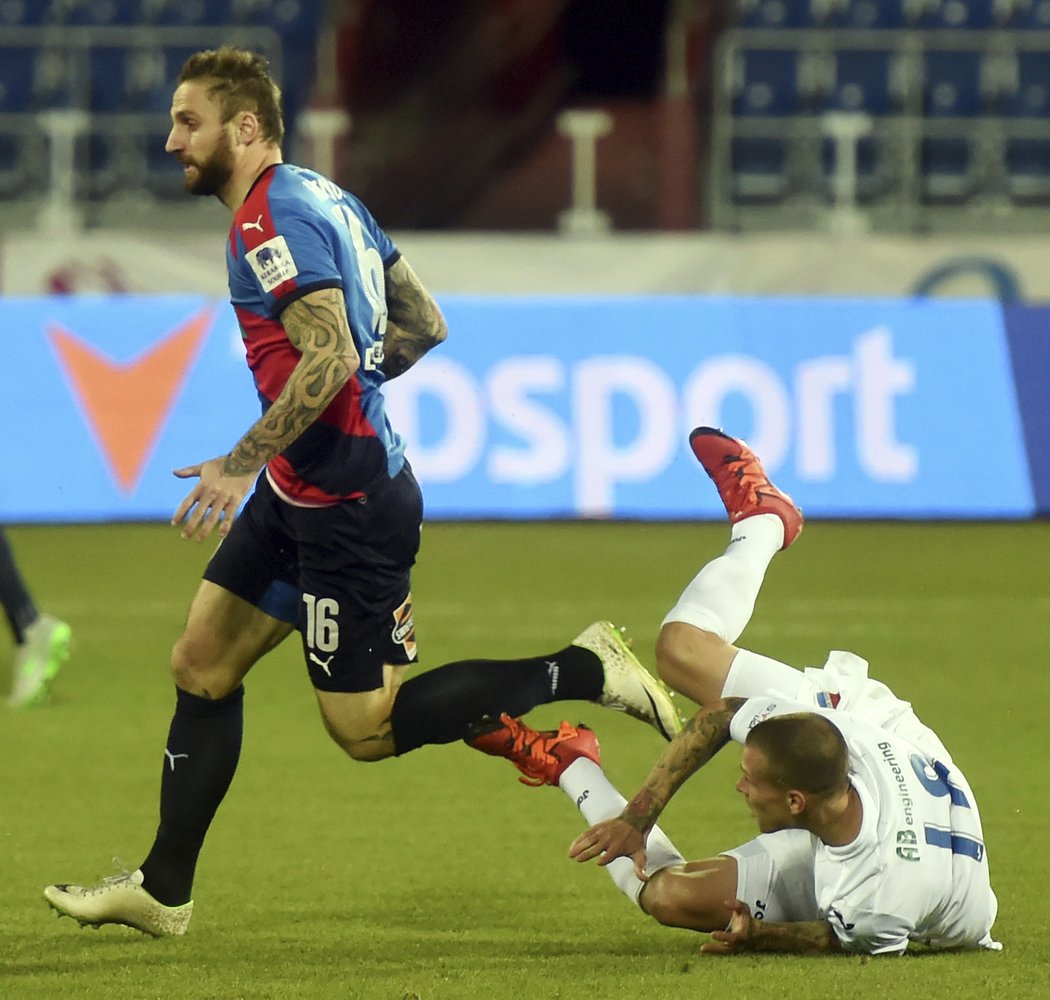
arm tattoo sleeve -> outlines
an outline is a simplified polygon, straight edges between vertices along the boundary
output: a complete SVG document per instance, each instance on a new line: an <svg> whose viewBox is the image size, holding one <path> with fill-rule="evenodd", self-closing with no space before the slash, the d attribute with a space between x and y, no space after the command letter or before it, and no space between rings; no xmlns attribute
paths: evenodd
<svg viewBox="0 0 1050 1000"><path fill-rule="evenodd" d="M301 356L277 399L241 439L227 457L224 470L229 475L241 475L256 471L300 436L318 417L356 372L360 362L348 325L343 295L341 289L324 289L309 294L287 307L282 314L282 323L291 342L300 352Z"/></svg>
<svg viewBox="0 0 1050 1000"><path fill-rule="evenodd" d="M738 698L729 698L712 703L699 711L672 740L650 773L642 789L625 807L622 818L643 832L650 830L665 806L685 780L711 759L729 739L731 721L745 700Z"/></svg>
<svg viewBox="0 0 1050 1000"><path fill-rule="evenodd" d="M402 258L395 262L385 274L388 323L384 337L384 359L382 368L387 379L395 378L405 372L433 347L445 340L448 328L437 304L415 274L409 264Z"/></svg>

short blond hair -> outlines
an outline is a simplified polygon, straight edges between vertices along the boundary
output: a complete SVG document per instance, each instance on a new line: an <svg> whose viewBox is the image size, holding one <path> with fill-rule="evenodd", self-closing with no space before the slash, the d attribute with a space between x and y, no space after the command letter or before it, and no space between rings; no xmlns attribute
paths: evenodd
<svg viewBox="0 0 1050 1000"><path fill-rule="evenodd" d="M259 53L231 46L224 46L216 50L202 50L189 57L182 67L177 82L208 81L208 92L218 102L223 122L227 122L240 112L249 111L255 114L261 125L263 137L279 147L284 138L284 124L281 106L281 90L271 73L268 60Z"/></svg>
<svg viewBox="0 0 1050 1000"><path fill-rule="evenodd" d="M766 719L754 726L747 735L745 744L761 751L767 762L766 778L785 790L794 790L820 795L842 791L848 784L849 760L847 745L840 731L831 721L815 713L791 713Z"/></svg>

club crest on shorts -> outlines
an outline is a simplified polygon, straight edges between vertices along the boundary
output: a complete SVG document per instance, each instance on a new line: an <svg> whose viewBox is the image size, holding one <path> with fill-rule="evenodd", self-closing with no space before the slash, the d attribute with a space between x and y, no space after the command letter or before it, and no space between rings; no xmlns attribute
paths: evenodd
<svg viewBox="0 0 1050 1000"><path fill-rule="evenodd" d="M414 621L412 613L413 604L411 592L404 601L393 613L394 625L390 636L394 642L403 646L408 660L413 661L417 658L417 647L414 630Z"/></svg>

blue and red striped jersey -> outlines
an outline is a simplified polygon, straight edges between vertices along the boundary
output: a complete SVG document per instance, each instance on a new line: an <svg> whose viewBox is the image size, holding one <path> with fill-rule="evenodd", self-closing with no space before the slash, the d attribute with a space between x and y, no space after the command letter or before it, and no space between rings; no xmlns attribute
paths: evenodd
<svg viewBox="0 0 1050 1000"><path fill-rule="evenodd" d="M385 378L381 369L383 336L387 320L384 269L399 258L397 248L358 199L315 171L282 162L263 171L234 217L227 247L227 266L231 300L244 338L247 358L264 412L278 396L300 357L280 321L284 308L314 290L337 287L344 293L348 321L361 361L360 368L313 425L266 467L275 486L291 501L309 505L324 505L364 493L399 472L404 462L404 441L390 427L381 390Z"/></svg>

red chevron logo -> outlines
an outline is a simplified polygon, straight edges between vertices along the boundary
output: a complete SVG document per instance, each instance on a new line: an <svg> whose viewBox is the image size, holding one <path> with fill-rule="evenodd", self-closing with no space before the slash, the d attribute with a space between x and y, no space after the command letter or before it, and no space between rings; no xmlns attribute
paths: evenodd
<svg viewBox="0 0 1050 1000"><path fill-rule="evenodd" d="M136 487L157 439L189 374L194 359L212 322L215 309L209 306L186 321L132 361L122 363L105 356L70 332L55 324L49 325L48 334L63 369L112 474L122 492L131 494Z"/></svg>

